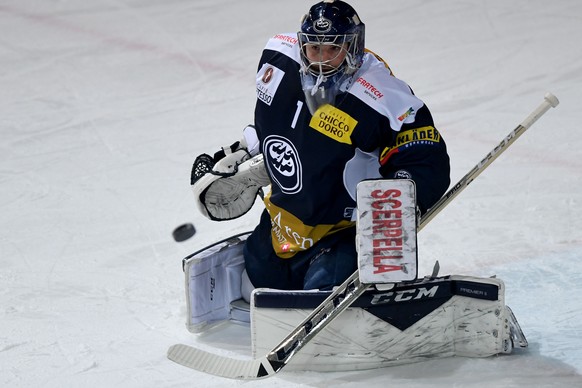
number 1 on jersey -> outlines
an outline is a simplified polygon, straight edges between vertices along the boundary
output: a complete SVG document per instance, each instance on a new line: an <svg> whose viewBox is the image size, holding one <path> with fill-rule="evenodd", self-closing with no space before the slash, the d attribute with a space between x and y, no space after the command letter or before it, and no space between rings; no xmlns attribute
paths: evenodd
<svg viewBox="0 0 582 388"><path fill-rule="evenodd" d="M303 102L301 101L297 101L297 108L290 128L295 129L296 124L300 113L303 105Z"/></svg>

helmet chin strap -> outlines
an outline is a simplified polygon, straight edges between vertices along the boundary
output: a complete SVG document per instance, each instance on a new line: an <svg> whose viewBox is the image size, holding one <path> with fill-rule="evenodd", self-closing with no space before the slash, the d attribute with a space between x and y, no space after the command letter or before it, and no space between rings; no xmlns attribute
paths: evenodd
<svg viewBox="0 0 582 388"><path fill-rule="evenodd" d="M320 85L327 80L327 77L320 73L317 78L315 83L311 90L311 95L314 96L318 91Z"/></svg>

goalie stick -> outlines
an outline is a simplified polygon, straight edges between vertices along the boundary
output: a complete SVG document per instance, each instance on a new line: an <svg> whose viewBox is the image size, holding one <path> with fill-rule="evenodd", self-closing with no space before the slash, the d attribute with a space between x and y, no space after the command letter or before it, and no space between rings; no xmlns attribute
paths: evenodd
<svg viewBox="0 0 582 388"><path fill-rule="evenodd" d="M256 359L238 359L227 356L212 353L183 344L177 344L170 347L167 353L169 359L184 366L218 376L235 379L258 379L272 376L283 369L293 357L298 352L315 336L365 292L369 286L360 282L357 270L345 281L339 286L302 322L284 339L266 355ZM454 186L428 211L421 217L418 227L418 231L422 230L431 220L479 175L504 151L535 122L552 107L556 107L559 103L558 99L551 93L547 93L542 104L537 108Z"/></svg>

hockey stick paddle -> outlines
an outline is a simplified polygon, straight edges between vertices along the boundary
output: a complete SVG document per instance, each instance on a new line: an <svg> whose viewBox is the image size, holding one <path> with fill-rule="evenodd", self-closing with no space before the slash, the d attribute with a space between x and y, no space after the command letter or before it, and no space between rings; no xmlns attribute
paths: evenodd
<svg viewBox="0 0 582 388"><path fill-rule="evenodd" d="M268 354L257 359L237 359L227 356L207 352L203 350L182 344L177 344L170 347L167 354L169 359L184 366L218 376L236 379L258 379L272 376L281 370L289 363L293 356L360 296L369 286L360 282L357 270L343 283L339 286L300 324ZM552 107L556 107L559 103L558 99L551 93L545 95L544 102L537 108L519 125L490 152L431 208L421 217L418 228L418 232L429 222L480 174L525 131Z"/></svg>

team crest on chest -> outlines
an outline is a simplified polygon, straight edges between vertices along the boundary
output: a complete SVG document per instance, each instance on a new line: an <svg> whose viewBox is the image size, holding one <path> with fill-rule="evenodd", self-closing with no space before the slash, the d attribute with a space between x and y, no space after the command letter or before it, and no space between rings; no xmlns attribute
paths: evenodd
<svg viewBox="0 0 582 388"><path fill-rule="evenodd" d="M302 190L302 167L297 150L293 144L287 139L281 136L271 135L264 140L263 147L263 153L267 162L266 164L270 172L271 177L278 185L283 193L289 194L293 194Z"/></svg>

